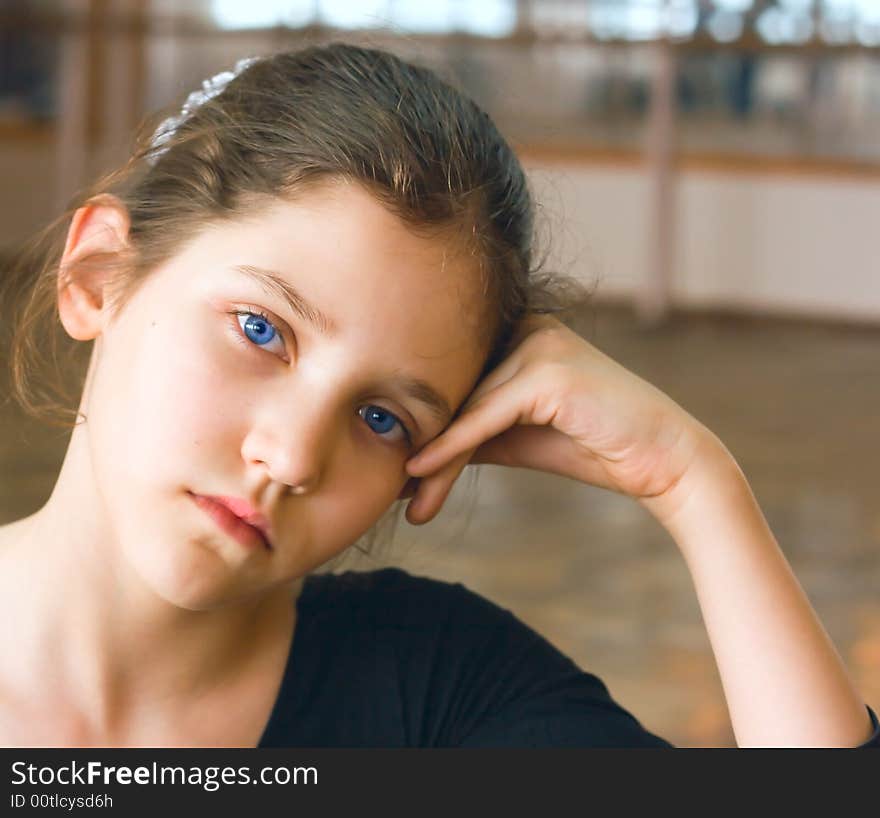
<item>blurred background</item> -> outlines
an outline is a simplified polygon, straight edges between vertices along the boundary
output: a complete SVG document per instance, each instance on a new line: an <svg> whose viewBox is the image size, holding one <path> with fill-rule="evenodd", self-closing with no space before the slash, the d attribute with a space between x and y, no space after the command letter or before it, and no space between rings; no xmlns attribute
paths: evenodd
<svg viewBox="0 0 880 818"><path fill-rule="evenodd" d="M668 393L720 436L745 470L777 538L870 705L880 709L880 491L874 470L880 441L880 270L877 258L880 205L880 0L334 0L2 0L0 15L0 260L10 258L22 241L60 212L79 187L125 159L135 124L156 108L179 104L201 81L244 57L338 39L386 48L434 67L489 111L520 155L535 190L541 236L553 266L595 285L595 300L575 326L592 343ZM440 516L423 528L402 523L394 549L380 562L464 584L508 608L607 684L613 696L651 730L682 746L732 746L734 742L715 665L687 569L670 537L633 501L553 475L482 465L474 499L461 479ZM69 436L34 424L8 405L0 409L0 525L37 511L50 494ZM364 557L359 569L379 566Z"/></svg>

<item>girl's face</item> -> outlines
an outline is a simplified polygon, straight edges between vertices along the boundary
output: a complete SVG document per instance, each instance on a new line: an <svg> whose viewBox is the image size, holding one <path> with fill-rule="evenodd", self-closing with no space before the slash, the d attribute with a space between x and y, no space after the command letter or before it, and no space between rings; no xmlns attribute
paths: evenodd
<svg viewBox="0 0 880 818"><path fill-rule="evenodd" d="M485 357L474 322L479 297L473 261L461 253L448 253L443 241L417 237L359 186L341 184L308 193L296 202L278 201L258 215L205 229L143 283L116 319L104 324L82 404L95 483L124 560L161 596L183 607L202 610L290 583L349 547L385 513L407 483L404 461L442 430L475 385ZM270 519L273 549L244 547L228 535L194 501L192 495L244 498ZM303 485L303 495L281 494L288 485ZM299 308L288 303L283 289L302 299Z"/></svg>

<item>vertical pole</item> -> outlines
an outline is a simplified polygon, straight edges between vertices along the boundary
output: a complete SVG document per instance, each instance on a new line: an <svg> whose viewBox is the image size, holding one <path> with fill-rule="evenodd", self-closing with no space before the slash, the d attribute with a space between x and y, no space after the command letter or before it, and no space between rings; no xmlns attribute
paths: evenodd
<svg viewBox="0 0 880 818"><path fill-rule="evenodd" d="M650 115L645 155L650 187L649 252L645 281L636 293L635 306L638 319L644 325L660 324L668 315L671 305L674 253L675 207L674 174L675 85L676 63L672 44L663 39L654 46L655 68L653 73L650 103Z"/></svg>
<svg viewBox="0 0 880 818"><path fill-rule="evenodd" d="M533 26L532 4L533 0L516 0L516 22L515 31L521 35L531 33Z"/></svg>
<svg viewBox="0 0 880 818"><path fill-rule="evenodd" d="M61 34L58 82L58 106L55 151L56 176L54 196L57 210L63 210L86 176L87 155L88 103L88 79L89 75L87 33L89 18L88 10L78 0L64 0L62 7L64 13Z"/></svg>
<svg viewBox="0 0 880 818"><path fill-rule="evenodd" d="M98 102L102 125L101 156L103 161L112 166L121 162L126 156L134 128L143 116L145 68L144 42L148 8L144 0L107 0L104 21L104 59L99 62L98 67L102 74L103 99Z"/></svg>

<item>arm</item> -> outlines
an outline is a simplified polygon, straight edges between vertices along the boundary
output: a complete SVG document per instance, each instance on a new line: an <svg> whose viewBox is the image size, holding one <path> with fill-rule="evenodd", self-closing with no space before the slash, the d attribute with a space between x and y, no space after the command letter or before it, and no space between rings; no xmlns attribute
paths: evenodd
<svg viewBox="0 0 880 818"><path fill-rule="evenodd" d="M772 534L740 468L721 442L708 432L702 453L666 499L643 501L675 540L689 568L720 675L738 746L796 746L853 747L868 740L873 728L864 704L832 642L822 626Z"/></svg>
<svg viewBox="0 0 880 818"><path fill-rule="evenodd" d="M671 534L690 570L726 695L737 740L740 745L810 746L859 746L872 738L874 725L845 668L779 548L738 465L719 439L676 403L551 318L534 318L522 327L522 339L508 357L479 384L452 425L406 464L409 475L423 479L406 513L410 522L426 522L438 511L463 466L470 462L539 469L625 494L642 503Z"/></svg>

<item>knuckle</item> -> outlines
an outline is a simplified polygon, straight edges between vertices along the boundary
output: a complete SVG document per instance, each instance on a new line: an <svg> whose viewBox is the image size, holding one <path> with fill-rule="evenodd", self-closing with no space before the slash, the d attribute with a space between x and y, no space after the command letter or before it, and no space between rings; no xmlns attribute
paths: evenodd
<svg viewBox="0 0 880 818"><path fill-rule="evenodd" d="M485 391L475 392L462 406L459 413L459 418L463 415L472 415L476 409L484 404L488 395L488 390Z"/></svg>

